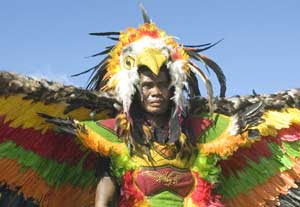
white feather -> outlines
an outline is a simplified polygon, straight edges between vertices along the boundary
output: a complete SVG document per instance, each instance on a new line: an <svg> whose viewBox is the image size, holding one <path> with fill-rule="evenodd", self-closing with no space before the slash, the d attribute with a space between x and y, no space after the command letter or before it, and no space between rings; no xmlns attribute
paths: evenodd
<svg viewBox="0 0 300 207"><path fill-rule="evenodd" d="M233 136L237 135L238 134L240 129L239 124L239 118L238 114L236 114L231 117L232 118L231 125L228 130L229 134Z"/></svg>
<svg viewBox="0 0 300 207"><path fill-rule="evenodd" d="M173 62L169 62L167 66L170 72L171 82L171 86L173 86L175 88L174 95L172 98L176 105L182 109L183 108L187 105L187 101L185 97L183 95L183 91L182 93L185 83L186 85L186 75L183 69L184 65L185 65L185 61L181 60L177 60Z"/></svg>
<svg viewBox="0 0 300 207"><path fill-rule="evenodd" d="M155 38L155 39L148 36L146 36L142 38L141 39L134 42L123 48L122 55L124 56L128 54L128 53L133 56L135 56L141 52L142 52L144 48L152 48L161 49L166 48L171 49L165 42L165 38ZM166 56L169 56L169 54L166 54ZM130 50L127 49L130 48Z"/></svg>
<svg viewBox="0 0 300 207"><path fill-rule="evenodd" d="M120 101L123 105L123 110L124 112L128 112L134 95L136 91L136 90L135 86L138 85L139 80L139 76L137 70L137 68L133 68L129 70L123 69L111 78L110 81L112 81L117 80L117 84L115 90L118 101Z"/></svg>

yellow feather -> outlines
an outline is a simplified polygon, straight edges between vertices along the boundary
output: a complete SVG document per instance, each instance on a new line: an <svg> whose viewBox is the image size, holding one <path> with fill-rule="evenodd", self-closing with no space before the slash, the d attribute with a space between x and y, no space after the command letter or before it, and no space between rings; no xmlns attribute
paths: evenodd
<svg viewBox="0 0 300 207"><path fill-rule="evenodd" d="M91 129L84 125L83 125L76 121L77 124L85 127L86 128L86 132L82 132L78 127L77 132L77 134L80 139L85 146L93 150L94 151L101 153L106 156L107 156L112 152L119 154L123 153L126 149L126 145L123 143L114 143L108 140L95 132Z"/></svg>
<svg viewBox="0 0 300 207"><path fill-rule="evenodd" d="M145 198L143 201L142 199L142 201L137 203L137 204L134 205L134 207L151 207L149 203Z"/></svg>
<svg viewBox="0 0 300 207"><path fill-rule="evenodd" d="M40 102L34 102L31 100L24 100L22 95L16 95L5 98L6 97L0 97L0 115L5 116L5 122L10 122L10 127L17 128L17 127L28 128L33 128L42 132L43 133L50 129L54 127L53 125L48 123L41 117L36 114L39 113L44 113L55 117L66 118L70 117L79 120L83 120L90 119L90 114L91 110L87 109L88 108L81 107L67 114L64 114L64 111L67 105L66 103L58 103L45 105L44 103ZM106 117L108 112L104 111L96 115L96 119L102 119Z"/></svg>
<svg viewBox="0 0 300 207"><path fill-rule="evenodd" d="M189 197L185 199L184 202L184 207L196 207L199 205L194 204L191 198L192 197Z"/></svg>
<svg viewBox="0 0 300 207"><path fill-rule="evenodd" d="M277 135L277 131L281 129L288 128L293 124L300 124L300 110L295 108L290 108L280 111L268 111L264 114L262 118L265 120L263 123L256 127L260 132L262 136L275 136Z"/></svg>

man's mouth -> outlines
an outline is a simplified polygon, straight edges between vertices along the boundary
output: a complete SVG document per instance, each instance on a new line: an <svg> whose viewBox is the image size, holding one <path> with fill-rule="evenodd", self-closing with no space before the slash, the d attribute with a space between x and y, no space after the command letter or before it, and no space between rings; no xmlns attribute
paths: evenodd
<svg viewBox="0 0 300 207"><path fill-rule="evenodd" d="M151 106L160 106L163 102L163 100L161 99L157 99L159 100L154 100L149 102Z"/></svg>

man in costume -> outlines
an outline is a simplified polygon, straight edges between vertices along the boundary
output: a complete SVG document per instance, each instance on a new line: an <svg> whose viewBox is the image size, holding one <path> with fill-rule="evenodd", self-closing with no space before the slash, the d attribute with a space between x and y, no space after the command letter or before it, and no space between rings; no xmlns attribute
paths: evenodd
<svg viewBox="0 0 300 207"><path fill-rule="evenodd" d="M268 122L264 124L261 119L263 105L259 103L250 106L230 117L220 115L213 115L212 86L209 80L202 70L189 59L192 58L201 61L216 73L221 86L220 93L221 98L225 93L225 77L218 65L208 58L198 53L213 46L189 46L181 47L168 35L153 24L142 8L145 23L138 28L128 28L125 32L117 33L93 33L93 35L119 35L117 44L112 48L108 50L109 54L99 65L94 68L94 74L89 85L91 89L105 91L114 95L120 103L120 113L115 119L101 120L94 125L74 121L78 135L86 146L111 159L111 176L115 178L120 186L120 196L118 200L118 206L183 206L187 207L218 206L223 206L221 194L215 192L216 183L219 182L220 161L232 155L238 148L252 145L264 132L265 136L269 135ZM191 110L190 99L197 96L199 92L196 76L197 74L204 82L207 90L210 113L198 115ZM108 185L113 190L113 182L107 177L98 184L97 200L103 207L107 202L105 195L101 199L101 194ZM94 133L102 128L114 130L115 141L112 141L110 136ZM223 194L234 195L234 191L229 188L220 190ZM291 118L288 125L299 122ZM226 166L226 161L223 168L230 171L231 166ZM113 197L109 193L105 192L109 199Z"/></svg>
<svg viewBox="0 0 300 207"><path fill-rule="evenodd" d="M218 65L200 52L210 48L215 44L193 45L181 45L151 22L143 8L144 24L136 28L128 28L122 32L91 33L95 35L106 36L118 43L93 56L107 55L100 63L88 71L93 71L87 90L57 84L46 81L35 81L28 78L5 72L0 72L0 107L0 207L14 206L41 206L45 207L70 206L78 207L95 205L94 193L98 182L97 197L97 205L106 206L112 199L114 191L118 195L116 205L122 207L212 207L227 206L238 207L271 206L277 205L282 195L286 195L281 204L287 201L290 206L299 206L297 192L290 189L296 187L300 177L299 159L300 155L300 90L293 90L273 96L253 96L228 100L224 99L226 87L224 74ZM199 61L216 74L220 85L220 100L214 100L211 83L204 71L200 69L194 61ZM95 161L97 157L95 152L110 160L110 167L105 169L109 176L104 176L99 182L94 175ZM207 102L200 98L197 76L203 81L207 91ZM76 136L53 133L58 129Z"/></svg>
<svg viewBox="0 0 300 207"><path fill-rule="evenodd" d="M130 28L119 37L120 41L110 52L111 59L108 59L108 66L103 77L98 73L103 71L99 66L90 84L102 90L109 91L117 97L122 105L121 113L115 119L98 121L98 127L113 128L122 143L114 144L110 143L102 144L108 137L95 137L78 129L78 135L87 146L102 154L111 156L112 162L112 175L118 178L121 189L121 195L119 201L119 206L145 206L149 205L156 206L162 201L167 206L171 205L180 206L184 204L188 206L192 206L192 197L199 193L194 189L204 190L204 200L198 201L202 205L221 206L220 197L212 194L213 185L201 178L198 172L190 170L197 156L196 140L199 132L194 131L192 124L200 124L202 119L190 117L187 107L187 100L183 93L188 77L189 66L187 61L188 55L177 44L173 39L151 23L144 11L145 24L137 29ZM192 68L205 78L201 70L191 64ZM212 90L207 79L205 79L208 90ZM102 204L101 195L97 195L98 201ZM84 124L78 123L78 127L86 128ZM99 185L100 194L104 192ZM126 156L126 162L121 158ZM100 184L104 183L103 179ZM108 187L104 185L104 189Z"/></svg>
<svg viewBox="0 0 300 207"><path fill-rule="evenodd" d="M151 148L162 155L163 159L174 159L178 153L183 153L179 156L186 157L183 162L178 158L185 166L184 162L189 163L190 159L194 159L196 151L194 134L185 119L182 130L186 137L186 146L180 146L180 136L176 137L170 137L170 122L172 104L171 97L173 97L174 89L170 87L171 79L166 65L163 63L160 67L158 74L153 73L149 67L153 68L156 66L150 65L142 65L138 67L139 79L139 90L135 96L131 112L134 127L133 131L139 128L149 127L150 137L148 145L150 150L148 161L153 161L153 165L148 166L145 171L139 172L138 187L148 196L158 194L165 189L173 189L173 193L177 193L186 196L191 190L195 181L191 173L185 169L178 169L172 165L155 168L155 161L152 157ZM108 206L108 202L107 198L112 199L112 195L114 188L114 184L109 177L104 177L100 182L96 198L96 206L101 207ZM136 135L134 142L145 142L144 138L143 131L138 132L134 132ZM146 155L146 152L139 153ZM187 117L182 118L187 119Z"/></svg>

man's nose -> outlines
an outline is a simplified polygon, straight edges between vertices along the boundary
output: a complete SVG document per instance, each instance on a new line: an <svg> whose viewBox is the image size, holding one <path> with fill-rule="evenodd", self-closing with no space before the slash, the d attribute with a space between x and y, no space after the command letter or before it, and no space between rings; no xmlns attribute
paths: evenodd
<svg viewBox="0 0 300 207"><path fill-rule="evenodd" d="M158 86L154 86L152 89L152 96L158 96L162 95L162 91L160 87Z"/></svg>

